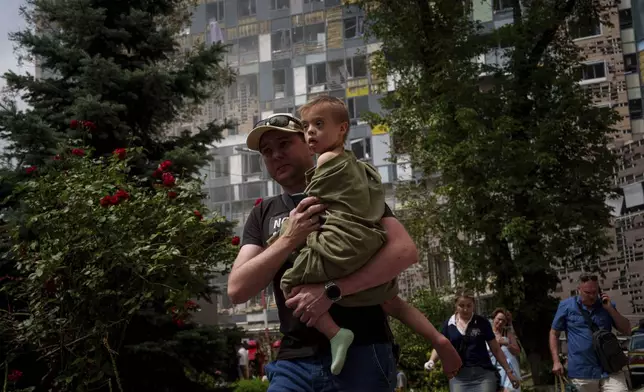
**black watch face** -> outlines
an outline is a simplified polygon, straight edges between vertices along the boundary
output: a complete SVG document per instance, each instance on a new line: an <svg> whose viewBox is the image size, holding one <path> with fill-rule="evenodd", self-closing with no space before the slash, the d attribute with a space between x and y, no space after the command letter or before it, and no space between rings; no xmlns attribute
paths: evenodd
<svg viewBox="0 0 644 392"><path fill-rule="evenodd" d="M336 300L336 299L340 298L341 294L339 287L332 285L327 288L326 291L328 298L332 300Z"/></svg>

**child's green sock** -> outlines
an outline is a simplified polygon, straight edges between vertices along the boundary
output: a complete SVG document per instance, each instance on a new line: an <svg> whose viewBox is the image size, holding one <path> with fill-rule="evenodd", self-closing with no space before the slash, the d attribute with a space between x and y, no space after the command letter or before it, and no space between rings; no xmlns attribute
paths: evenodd
<svg viewBox="0 0 644 392"><path fill-rule="evenodd" d="M352 343L354 338L353 332L347 329L341 328L338 332L330 341L331 347L332 361L331 370L332 374L337 375L341 372L345 362L348 349Z"/></svg>

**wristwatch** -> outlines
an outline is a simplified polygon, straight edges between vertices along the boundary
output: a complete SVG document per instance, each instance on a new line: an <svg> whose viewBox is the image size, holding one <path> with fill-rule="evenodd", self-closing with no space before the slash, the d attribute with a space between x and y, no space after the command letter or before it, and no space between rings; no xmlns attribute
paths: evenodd
<svg viewBox="0 0 644 392"><path fill-rule="evenodd" d="M342 298L342 294L340 289L335 282L331 281L330 281L325 284L324 289L325 287L325 293L328 299L332 301L334 303L340 301Z"/></svg>

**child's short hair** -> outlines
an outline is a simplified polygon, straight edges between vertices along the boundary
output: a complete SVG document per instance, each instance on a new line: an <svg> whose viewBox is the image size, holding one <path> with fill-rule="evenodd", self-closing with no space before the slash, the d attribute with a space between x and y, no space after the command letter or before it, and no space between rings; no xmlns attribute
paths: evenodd
<svg viewBox="0 0 644 392"><path fill-rule="evenodd" d="M347 131L344 138L346 138L349 132L350 124L350 119L347 106L344 101L338 98L327 95L319 95L300 107L298 111L300 118L304 116L306 112L319 105L325 105L331 110L333 119L339 123L346 122L347 124Z"/></svg>

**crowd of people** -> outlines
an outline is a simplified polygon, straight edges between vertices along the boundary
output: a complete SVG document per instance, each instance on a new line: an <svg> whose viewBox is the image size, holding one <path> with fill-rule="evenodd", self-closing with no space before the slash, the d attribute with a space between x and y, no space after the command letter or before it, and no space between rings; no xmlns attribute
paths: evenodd
<svg viewBox="0 0 644 392"><path fill-rule="evenodd" d="M471 293L464 291L455 296L455 313L437 330L421 312L397 296L396 276L418 260L417 249L410 236L386 204L378 171L343 148L351 125L347 108L342 100L322 95L301 107L299 118L289 114L274 114L256 124L247 137L247 147L261 154L268 173L283 189L283 194L262 200L251 212L244 226L241 248L229 275L228 294L234 303L244 303L272 282L283 336L275 360L264 366L270 392L392 391L405 389L406 376L397 370L397 355L387 316L395 317L429 341L434 349L425 367L430 371L440 359L452 392L469 391L477 392L520 391L521 371L519 365L520 343L512 327L512 314L502 309L494 310L490 319L475 313L475 301ZM605 295L599 297L596 277L587 277L580 283L579 296L562 302L553 323L551 338L555 374L561 374L562 368L554 341L563 330L568 333L568 375L580 391L625 391L621 374L604 372L598 360L592 356L594 331L583 323L581 313L585 307L593 321L605 328L615 327L623 333L630 332L628 324ZM240 376L248 377L248 359L240 348Z"/></svg>

